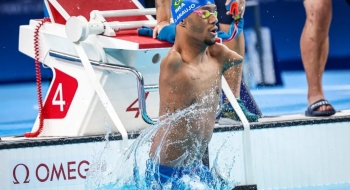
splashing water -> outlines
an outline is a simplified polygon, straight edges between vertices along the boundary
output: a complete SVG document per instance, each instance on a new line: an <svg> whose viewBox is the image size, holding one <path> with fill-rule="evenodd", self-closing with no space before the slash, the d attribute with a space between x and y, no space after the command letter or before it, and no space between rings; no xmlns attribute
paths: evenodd
<svg viewBox="0 0 350 190"><path fill-rule="evenodd" d="M95 155L88 172L85 184L85 189L94 189L105 190L116 189L121 190L132 189L160 189L158 181L159 181L159 168L155 166L156 161L152 161L150 162L149 153L152 141L152 138L160 128L161 126L178 121L180 119L187 118L200 117L202 113L209 111L199 107L198 104L194 104L187 108L166 116L164 120L160 120L159 124L144 129L138 137L127 150L123 151L117 150L109 146L108 135L111 132L107 124L106 144L102 150ZM233 166L233 162L229 167L225 167L230 171L219 171L217 161L221 151L222 146L217 153L211 169L209 170L203 165L201 160L197 160L197 164L195 170L200 172L192 172L193 168L190 169L182 175L175 176L169 179L167 183L163 184L161 189L232 189L235 185L233 182L228 180L230 172ZM211 172L214 179L211 179L210 183L215 185L210 186L201 179L203 172ZM162 146L164 139L164 135L159 146L156 151L156 157L159 160L160 147ZM150 181L146 174L146 170L155 174ZM165 135L172 127L168 127L166 130ZM197 141L194 146L200 147ZM150 163L151 168L146 166ZM187 156L186 151L183 157ZM223 145L227 142L225 141Z"/></svg>

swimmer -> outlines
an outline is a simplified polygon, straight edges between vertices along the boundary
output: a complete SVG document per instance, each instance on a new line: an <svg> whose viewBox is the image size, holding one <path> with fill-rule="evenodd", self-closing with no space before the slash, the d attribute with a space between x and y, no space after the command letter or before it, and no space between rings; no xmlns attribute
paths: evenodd
<svg viewBox="0 0 350 190"><path fill-rule="evenodd" d="M243 19L245 8L246 0L214 0L217 7L218 17L218 24L219 30L218 37L223 40L223 44L243 57L245 53L245 42L243 32L244 19ZM156 14L157 24L149 35L160 40L164 40L173 43L175 31L170 23L171 12L170 9L172 0L155 0ZM227 70L224 74L224 76L228 83L230 88L234 94L241 109L249 122L258 122L259 116L251 112L246 106L240 97L241 93L241 88L243 67L243 63ZM223 103L221 113L216 120L220 124L228 124L233 122L231 121L240 121L238 115L224 93L223 94ZM220 35L226 33L229 35ZM140 35L145 35L145 33Z"/></svg>
<svg viewBox="0 0 350 190"><path fill-rule="evenodd" d="M159 86L160 104L159 113L161 126L153 138L150 153L150 160L147 161L146 178L151 178L160 179L161 184L165 183L171 178L175 176L180 177L183 175L191 173L200 176L201 181L209 184L213 178L208 170L204 170L201 161L207 147L212 137L221 90L221 78L224 72L231 67L242 63L244 58L224 45L216 42L217 28L217 9L214 0L173 0L171 8L174 21L176 28L176 35L174 45L162 61L160 67ZM186 114L178 120L161 123L177 112L196 105L193 114ZM158 175L155 171L160 171Z"/></svg>

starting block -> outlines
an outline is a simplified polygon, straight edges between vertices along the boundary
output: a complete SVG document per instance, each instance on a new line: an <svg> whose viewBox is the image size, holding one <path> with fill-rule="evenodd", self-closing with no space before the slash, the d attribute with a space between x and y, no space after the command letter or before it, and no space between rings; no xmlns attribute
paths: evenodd
<svg viewBox="0 0 350 190"><path fill-rule="evenodd" d="M136 0L126 1L122 3L111 1L98 1L80 0L79 2L66 0L45 0L45 4L48 9L51 22L44 23L40 20L31 20L29 25L20 26L19 51L33 58L39 54L39 61L50 68L53 72L53 80L44 99L42 111L43 127L39 136L86 136L106 133L106 127L109 127L112 133L119 132L127 139L127 132L144 129L155 122L158 116L159 98L158 91L159 67L160 61L168 51L172 44L148 37L138 36L136 28L143 26L155 26L156 22L151 15L155 13L155 9L146 9ZM38 114L32 132L39 130L40 117ZM33 49L33 44L36 40L36 48ZM33 37L36 32L38 37Z"/></svg>

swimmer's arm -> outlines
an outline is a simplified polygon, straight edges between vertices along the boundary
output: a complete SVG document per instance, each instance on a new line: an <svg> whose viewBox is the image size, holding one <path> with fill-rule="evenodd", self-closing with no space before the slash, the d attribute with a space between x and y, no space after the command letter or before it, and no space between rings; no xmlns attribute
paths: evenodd
<svg viewBox="0 0 350 190"><path fill-rule="evenodd" d="M155 0L156 13L157 23L166 22L170 23L171 14L170 10L171 6L171 0Z"/></svg>

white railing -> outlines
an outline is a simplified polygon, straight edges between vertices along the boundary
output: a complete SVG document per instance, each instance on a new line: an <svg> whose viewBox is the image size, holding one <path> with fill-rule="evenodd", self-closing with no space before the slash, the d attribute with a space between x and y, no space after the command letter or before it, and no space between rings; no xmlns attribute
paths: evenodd
<svg viewBox="0 0 350 190"><path fill-rule="evenodd" d="M250 129L250 125L245 115L239 105L237 101L224 76L222 76L222 88L227 98L231 104L242 122L244 128L243 135L243 146L244 160L245 172L246 184L253 184L254 179L253 181L252 161L251 150Z"/></svg>

